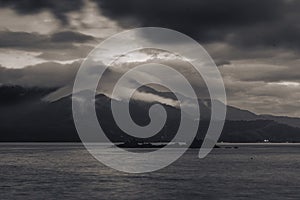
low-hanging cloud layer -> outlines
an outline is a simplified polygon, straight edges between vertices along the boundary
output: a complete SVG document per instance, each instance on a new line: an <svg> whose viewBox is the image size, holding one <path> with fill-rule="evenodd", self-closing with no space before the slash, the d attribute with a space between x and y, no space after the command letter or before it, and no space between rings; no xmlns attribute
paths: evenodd
<svg viewBox="0 0 300 200"><path fill-rule="evenodd" d="M44 1L40 2L24 0L6 1L0 0L0 63L0 84L17 84L25 86L54 87L62 87L69 84L73 80L81 61L99 42L113 34L125 29L146 26L159 26L173 29L183 32L201 43L210 54L218 66L224 78L229 104L255 112L281 115L300 116L300 75L299 71L300 59L300 23L300 1L294 0L233 0L225 1L221 0L187 1L172 0L161 1L157 0L151 1L128 0L124 1L112 0L106 0ZM152 41L154 42L169 42L167 41Z"/></svg>

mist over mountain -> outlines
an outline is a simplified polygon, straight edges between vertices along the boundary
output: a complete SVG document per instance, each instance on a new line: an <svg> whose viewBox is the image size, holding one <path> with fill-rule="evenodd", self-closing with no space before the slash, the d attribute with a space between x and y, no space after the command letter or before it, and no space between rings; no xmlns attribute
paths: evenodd
<svg viewBox="0 0 300 200"><path fill-rule="evenodd" d="M52 102L43 101L44 97L57 89L55 88L26 88L18 86L1 86L0 89L1 98L0 103L0 142L80 142L73 120L72 113L72 96L67 96ZM300 118L281 117L268 115L257 115L254 113L227 105L227 115L225 125L219 141L230 142L262 142L265 140L272 142L300 142ZM142 140L149 142L166 142L171 140L176 134L180 121L180 109L174 106L164 104L156 101L150 102L134 99L130 101L130 113L134 122L140 125L147 125L150 121L148 114L149 108L155 103L161 104L167 111L168 117L165 125L159 133L152 137ZM138 139L128 135L118 128L113 118L110 106L111 101L122 104L121 100L112 99L104 94L97 94L95 103L98 119L104 131L111 140L115 142L123 142L132 139ZM203 139L206 133L210 117L210 99L199 99L199 104L201 112L201 118L197 135L197 138ZM140 91L154 94L165 98L176 99L175 95L172 93L157 91L149 87L141 87Z"/></svg>

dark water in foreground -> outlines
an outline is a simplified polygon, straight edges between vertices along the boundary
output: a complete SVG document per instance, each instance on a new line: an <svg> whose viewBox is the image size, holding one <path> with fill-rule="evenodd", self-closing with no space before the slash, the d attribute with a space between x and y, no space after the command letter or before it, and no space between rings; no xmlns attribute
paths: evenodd
<svg viewBox="0 0 300 200"><path fill-rule="evenodd" d="M282 200L287 199L300 199L300 146L291 147L287 146L269 147L262 146L258 147L245 146L238 149L216 149L207 157L201 160L197 158L198 150L189 150L181 159L164 169L156 172L144 174L127 174L115 171L99 163L80 145L0 145L0 199L103 199L134 199L151 200L164 199L168 200L175 199L252 199Z"/></svg>

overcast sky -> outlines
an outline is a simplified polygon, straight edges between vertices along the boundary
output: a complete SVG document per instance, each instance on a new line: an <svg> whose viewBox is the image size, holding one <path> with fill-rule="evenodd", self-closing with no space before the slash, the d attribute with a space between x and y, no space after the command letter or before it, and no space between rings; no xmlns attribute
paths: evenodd
<svg viewBox="0 0 300 200"><path fill-rule="evenodd" d="M83 58L100 42L113 34L126 29L145 26L156 26L170 28L185 33L199 42L210 54L218 66L223 76L227 92L228 104L252 111L261 114L269 114L295 116L300 117L300 57L300 1L294 0L209 0L205 1L181 0L154 0L150 1L132 0L96 0L92 1L82 0L64 0L56 1L50 0L38 1L20 0L10 1L0 0L0 84L14 84L26 86L53 87L62 87L72 81Z"/></svg>

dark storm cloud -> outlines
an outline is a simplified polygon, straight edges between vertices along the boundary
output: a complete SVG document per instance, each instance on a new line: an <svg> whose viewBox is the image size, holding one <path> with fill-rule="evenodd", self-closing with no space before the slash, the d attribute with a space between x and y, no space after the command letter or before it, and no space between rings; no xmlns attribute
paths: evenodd
<svg viewBox="0 0 300 200"><path fill-rule="evenodd" d="M274 22L267 24L262 23L253 27L246 27L236 31L232 33L231 37L227 37L227 42L233 45L244 48L250 48L269 47L276 48L280 47L289 49L294 50L300 50L300 28L298 20L300 19L300 15L296 18L297 20L291 20ZM300 5L299 8L300 10Z"/></svg>
<svg viewBox="0 0 300 200"><path fill-rule="evenodd" d="M300 43L299 15L300 1L290 0L230 0L226 1L222 0L162 0L145 1L135 0L128 0L124 1L114 0L93 0L98 6L102 14L116 21L123 27L156 26L164 27L174 29L185 33L203 43L215 42L216 41L225 42L243 48L255 48L258 46L279 47L299 49ZM68 23L68 19L67 14L72 11L79 11L84 5L84 0L79 0L71 1L67 0L55 1L48 0L44 1L22 0L18 0L10 1L0 0L0 6L10 7L21 14L33 14L45 10L52 12L54 15L64 23Z"/></svg>
<svg viewBox="0 0 300 200"><path fill-rule="evenodd" d="M113 19L118 21L121 26L128 27L135 27L137 24L141 26L159 26L174 29L185 33L203 43L218 41L225 42L245 48L267 45L273 47L280 46L290 48L299 48L300 44L300 30L298 25L300 16L299 12L300 6L300 1L274 0L231 0L227 1L221 0L208 0L200 1L188 0L184 1L178 0L158 0L150 1L130 0L126 1L108 0L96 0L103 14Z"/></svg>
<svg viewBox="0 0 300 200"><path fill-rule="evenodd" d="M66 31L62 32L54 33L51 37L51 41L56 42L85 42L94 39L92 36L86 35L80 33L69 31Z"/></svg>
<svg viewBox="0 0 300 200"><path fill-rule="evenodd" d="M225 1L221 0L206 0L202 1L188 0L184 1L178 0L166 0L162 1L160 0L148 1L130 0L126 1L110 0L96 0L100 8L104 10L104 14L118 20L122 18L134 18L140 21L145 26L155 26L160 25L179 29L182 31L188 29L188 31L200 29L202 27L225 26L232 26L252 24L257 22L274 20L274 18L280 18L282 14L282 7L285 2L278 0L267 0L263 1L259 0L246 0L242 1L236 0Z"/></svg>
<svg viewBox="0 0 300 200"><path fill-rule="evenodd" d="M73 46L72 42L83 43L94 39L92 36L86 35L76 32L68 31L55 33L51 35L44 35L36 33L20 32L4 31L0 31L0 48L13 48L36 49L54 49L69 48Z"/></svg>
<svg viewBox="0 0 300 200"><path fill-rule="evenodd" d="M38 13L42 11L47 10L54 14L63 24L67 24L68 23L68 19L66 15L68 13L72 11L76 11L81 9L84 4L82 0L62 0L58 1L52 0L0 0L0 6L3 7L8 7L13 9L19 13L20 14L33 14Z"/></svg>

